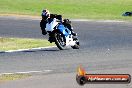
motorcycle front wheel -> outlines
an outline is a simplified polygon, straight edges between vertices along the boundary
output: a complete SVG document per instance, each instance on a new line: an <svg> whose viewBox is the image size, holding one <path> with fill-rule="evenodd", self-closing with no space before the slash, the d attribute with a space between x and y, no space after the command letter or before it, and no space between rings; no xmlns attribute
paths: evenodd
<svg viewBox="0 0 132 88"><path fill-rule="evenodd" d="M54 35L55 39L55 43L60 50L64 50L66 48L66 44L65 40L66 42L65 37L63 34L56 32Z"/></svg>

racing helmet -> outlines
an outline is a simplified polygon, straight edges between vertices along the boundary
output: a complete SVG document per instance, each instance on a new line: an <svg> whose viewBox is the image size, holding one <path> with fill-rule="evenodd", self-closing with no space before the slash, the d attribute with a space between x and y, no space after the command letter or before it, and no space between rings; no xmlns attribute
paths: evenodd
<svg viewBox="0 0 132 88"><path fill-rule="evenodd" d="M42 14L41 15L43 19L47 19L50 15L50 14L49 10L45 9L43 11L42 9Z"/></svg>

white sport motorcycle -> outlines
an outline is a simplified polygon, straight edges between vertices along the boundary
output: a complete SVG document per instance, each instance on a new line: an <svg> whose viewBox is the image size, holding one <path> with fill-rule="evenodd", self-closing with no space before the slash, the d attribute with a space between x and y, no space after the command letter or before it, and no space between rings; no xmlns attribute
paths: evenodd
<svg viewBox="0 0 132 88"><path fill-rule="evenodd" d="M45 29L49 34L49 39L50 43L55 42L55 43L60 50L62 50L68 48L69 46L73 48L74 49L79 49L80 45L79 44L79 38L78 40L77 36L74 36L72 35L70 30L66 27L59 21L55 18L49 18L48 21L47 25L46 23L46 28Z"/></svg>

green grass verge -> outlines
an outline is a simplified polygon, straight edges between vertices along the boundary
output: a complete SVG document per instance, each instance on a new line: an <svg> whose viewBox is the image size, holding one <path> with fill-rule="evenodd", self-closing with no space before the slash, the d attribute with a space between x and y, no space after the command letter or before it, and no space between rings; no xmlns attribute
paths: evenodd
<svg viewBox="0 0 132 88"><path fill-rule="evenodd" d="M4 75L0 75L0 82L7 81L15 80L22 79L32 76L28 74L2 74Z"/></svg>
<svg viewBox="0 0 132 88"><path fill-rule="evenodd" d="M10 50L23 49L31 48L42 47L52 46L55 45L50 43L46 40L42 39L35 39L21 38L0 38L0 51Z"/></svg>
<svg viewBox="0 0 132 88"><path fill-rule="evenodd" d="M43 8L47 8L53 13L61 14L66 18L78 18L95 19L115 19L128 20L132 20L132 17L123 17L122 14L123 12L128 11L132 11L132 0L12 0L0 0L0 13L2 14L8 13L17 14L32 15L36 15L40 16L41 11Z"/></svg>

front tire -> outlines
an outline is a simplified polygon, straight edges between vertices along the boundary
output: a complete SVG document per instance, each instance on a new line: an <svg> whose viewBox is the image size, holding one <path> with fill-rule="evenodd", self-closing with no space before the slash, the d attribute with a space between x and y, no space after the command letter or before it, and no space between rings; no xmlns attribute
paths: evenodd
<svg viewBox="0 0 132 88"><path fill-rule="evenodd" d="M57 32L54 34L55 38L55 43L60 50L64 50L66 47L65 36L62 34Z"/></svg>

